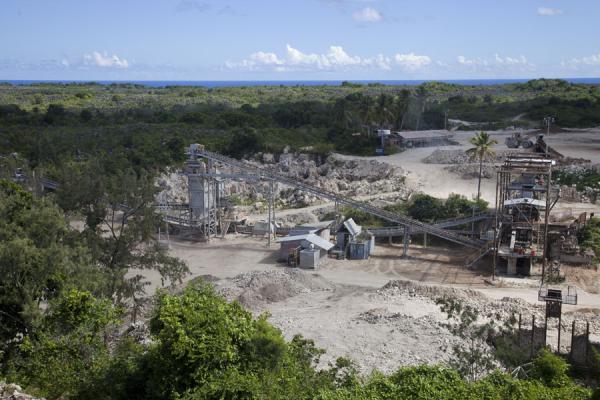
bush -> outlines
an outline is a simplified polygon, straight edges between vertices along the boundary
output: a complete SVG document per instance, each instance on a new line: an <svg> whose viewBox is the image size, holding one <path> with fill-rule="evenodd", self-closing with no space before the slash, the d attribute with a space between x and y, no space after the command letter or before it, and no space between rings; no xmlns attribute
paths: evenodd
<svg viewBox="0 0 600 400"><path fill-rule="evenodd" d="M533 362L533 367L530 374L532 378L540 381L545 385L552 388L559 388L565 386L571 382L567 374L569 366L565 360L560 357L553 354L548 349L541 349L537 356Z"/></svg>

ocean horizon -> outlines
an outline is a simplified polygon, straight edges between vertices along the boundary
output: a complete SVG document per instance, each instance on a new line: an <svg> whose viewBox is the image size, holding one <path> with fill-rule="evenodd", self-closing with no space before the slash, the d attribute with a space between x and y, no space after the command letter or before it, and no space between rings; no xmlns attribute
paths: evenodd
<svg viewBox="0 0 600 400"><path fill-rule="evenodd" d="M339 86L344 82L359 84L379 84L393 86L413 86L428 82L439 82L452 84L476 86L524 83L534 79L447 79L397 80L223 80L144 80L4 80L0 79L0 83L5 84L20 85L18 86L41 84L78 84L93 83L105 85L116 84L132 84L150 87L185 86L206 87L210 88L225 87L266 86ZM590 84L600 84L600 78L557 78L571 83Z"/></svg>

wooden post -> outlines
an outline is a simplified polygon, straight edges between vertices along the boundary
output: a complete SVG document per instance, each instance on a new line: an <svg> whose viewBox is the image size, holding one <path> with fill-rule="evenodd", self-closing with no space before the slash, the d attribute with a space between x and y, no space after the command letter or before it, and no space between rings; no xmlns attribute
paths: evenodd
<svg viewBox="0 0 600 400"><path fill-rule="evenodd" d="M548 317L547 314L547 310L546 313L544 321L544 346L546 346L547 336L547 321ZM548 307L548 303L546 303L546 310Z"/></svg>
<svg viewBox="0 0 600 400"><path fill-rule="evenodd" d="M562 319L561 318L562 314L563 313L559 314L558 329L558 341L557 354L561 355L560 354L561 334L561 323Z"/></svg>
<svg viewBox="0 0 600 400"><path fill-rule="evenodd" d="M273 232L273 238L276 239L277 237L275 213L276 204L275 199L275 193L274 182L275 181L271 180L271 189L272 212Z"/></svg>
<svg viewBox="0 0 600 400"><path fill-rule="evenodd" d="M575 334L575 318L572 322L571 342L571 343L569 355L569 358L572 362L573 357L574 337L575 337L574 332Z"/></svg>
<svg viewBox="0 0 600 400"><path fill-rule="evenodd" d="M500 209L499 188L500 180L502 175L499 171L497 174L496 187L495 210L495 215L493 233L493 251L492 274L492 281L496 280L495 279L495 275L497 264L498 252L499 240L497 240L497 234L498 226Z"/></svg>
<svg viewBox="0 0 600 400"><path fill-rule="evenodd" d="M410 232L411 230L409 225L406 225L404 228L403 247L403 252L402 257L405 258L408 256L408 252L410 237Z"/></svg>
<svg viewBox="0 0 600 400"><path fill-rule="evenodd" d="M521 336L522 332L522 314L519 314L518 327L518 346L521 347L522 343Z"/></svg>
<svg viewBox="0 0 600 400"><path fill-rule="evenodd" d="M535 315L532 315L532 326L531 337L531 341L530 358L533 358L534 349L535 341Z"/></svg>
<svg viewBox="0 0 600 400"><path fill-rule="evenodd" d="M271 243L271 239L272 233L271 229L272 223L272 208L273 204L272 191L272 185L270 182L269 186L268 201L268 225L267 229L268 237L268 246L270 247Z"/></svg>
<svg viewBox="0 0 600 400"><path fill-rule="evenodd" d="M589 343L589 321L586 321L586 333L585 338L586 336L585 349L585 361L587 364L588 359Z"/></svg>
<svg viewBox="0 0 600 400"><path fill-rule="evenodd" d="M426 248L427 248L427 233L424 233L423 238L423 247Z"/></svg>
<svg viewBox="0 0 600 400"><path fill-rule="evenodd" d="M547 256L548 244L548 227L550 207L551 184L552 174L552 166L550 165L546 178L547 182L546 193L546 204L544 218L544 242L541 250L543 251L542 275L541 284L544 284L545 275L547 267L548 255Z"/></svg>

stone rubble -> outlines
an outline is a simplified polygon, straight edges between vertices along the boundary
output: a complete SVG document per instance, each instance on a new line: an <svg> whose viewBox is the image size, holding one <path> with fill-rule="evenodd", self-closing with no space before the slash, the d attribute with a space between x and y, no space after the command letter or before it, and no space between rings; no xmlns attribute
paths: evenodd
<svg viewBox="0 0 600 400"><path fill-rule="evenodd" d="M45 399L35 397L27 394L23 393L23 389L18 385L13 383L0 382L0 400L43 400Z"/></svg>
<svg viewBox="0 0 600 400"><path fill-rule="evenodd" d="M280 155L278 161L273 154L265 154L259 153L253 160L246 160L249 165L271 168L280 173L303 181L309 184L347 196L356 196L395 192L402 193L406 191L405 180L405 172L400 168L373 160L342 160L333 155L328 156L323 162L316 157L309 154L285 153ZM226 180L223 185L223 196L235 196L241 203L249 203L264 202L265 196L268 192L268 183ZM186 202L188 196L185 176L173 171L169 171L161 176L157 182L160 192L158 196L159 202ZM278 205L284 207L295 207L311 205L320 201L316 196L291 188L286 187L277 183L275 187L275 198ZM232 172L224 168L223 172Z"/></svg>

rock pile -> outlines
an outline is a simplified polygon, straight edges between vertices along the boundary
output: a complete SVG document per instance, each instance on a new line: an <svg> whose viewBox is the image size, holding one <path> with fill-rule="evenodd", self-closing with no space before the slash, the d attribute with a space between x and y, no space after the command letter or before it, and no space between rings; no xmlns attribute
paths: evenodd
<svg viewBox="0 0 600 400"><path fill-rule="evenodd" d="M443 168L452 173L458 174L464 179L470 179L479 177L479 164L458 164L454 165ZM486 179L490 179L495 178L496 173L495 166L484 162L481 172L482 178Z"/></svg>
<svg viewBox="0 0 600 400"><path fill-rule="evenodd" d="M432 164L463 164L474 163L475 161L468 156L464 150L447 150L437 149L432 153L421 161L425 163ZM502 162L506 156L508 152L503 150L501 151L496 151L496 155L494 159L488 161L492 162Z"/></svg>
<svg viewBox="0 0 600 400"><path fill-rule="evenodd" d="M594 187L587 186L580 190L574 185L572 186L561 185L561 198L565 201L574 202L591 203L596 204L600 199L600 187L598 184ZM561 171L568 174L576 176L580 180L591 174L600 174L600 164L586 165L579 165L575 164L561 167Z"/></svg>
<svg viewBox="0 0 600 400"><path fill-rule="evenodd" d="M43 400L45 399L35 397L27 394L23 393L22 389L19 385L10 383L0 382L0 400Z"/></svg>
<svg viewBox="0 0 600 400"><path fill-rule="evenodd" d="M285 153L280 155L278 161L273 154L259 154L252 160L247 160L247 164L259 167L266 167L283 174L303 181L314 186L349 196L355 196L394 192L402 193L405 189L405 172L400 168L372 160L342 160L333 155L328 156L323 162L308 154ZM263 182L253 182L226 180L223 186L223 195L236 197L244 202L264 202L265 195L269 189L268 184ZM159 178L157 184L161 190L158 199L163 202L187 202L187 181L184 176L170 171ZM310 194L276 184L275 191L276 203L283 207L294 207L310 205L317 202L318 198ZM222 172L231 172L226 169Z"/></svg>

